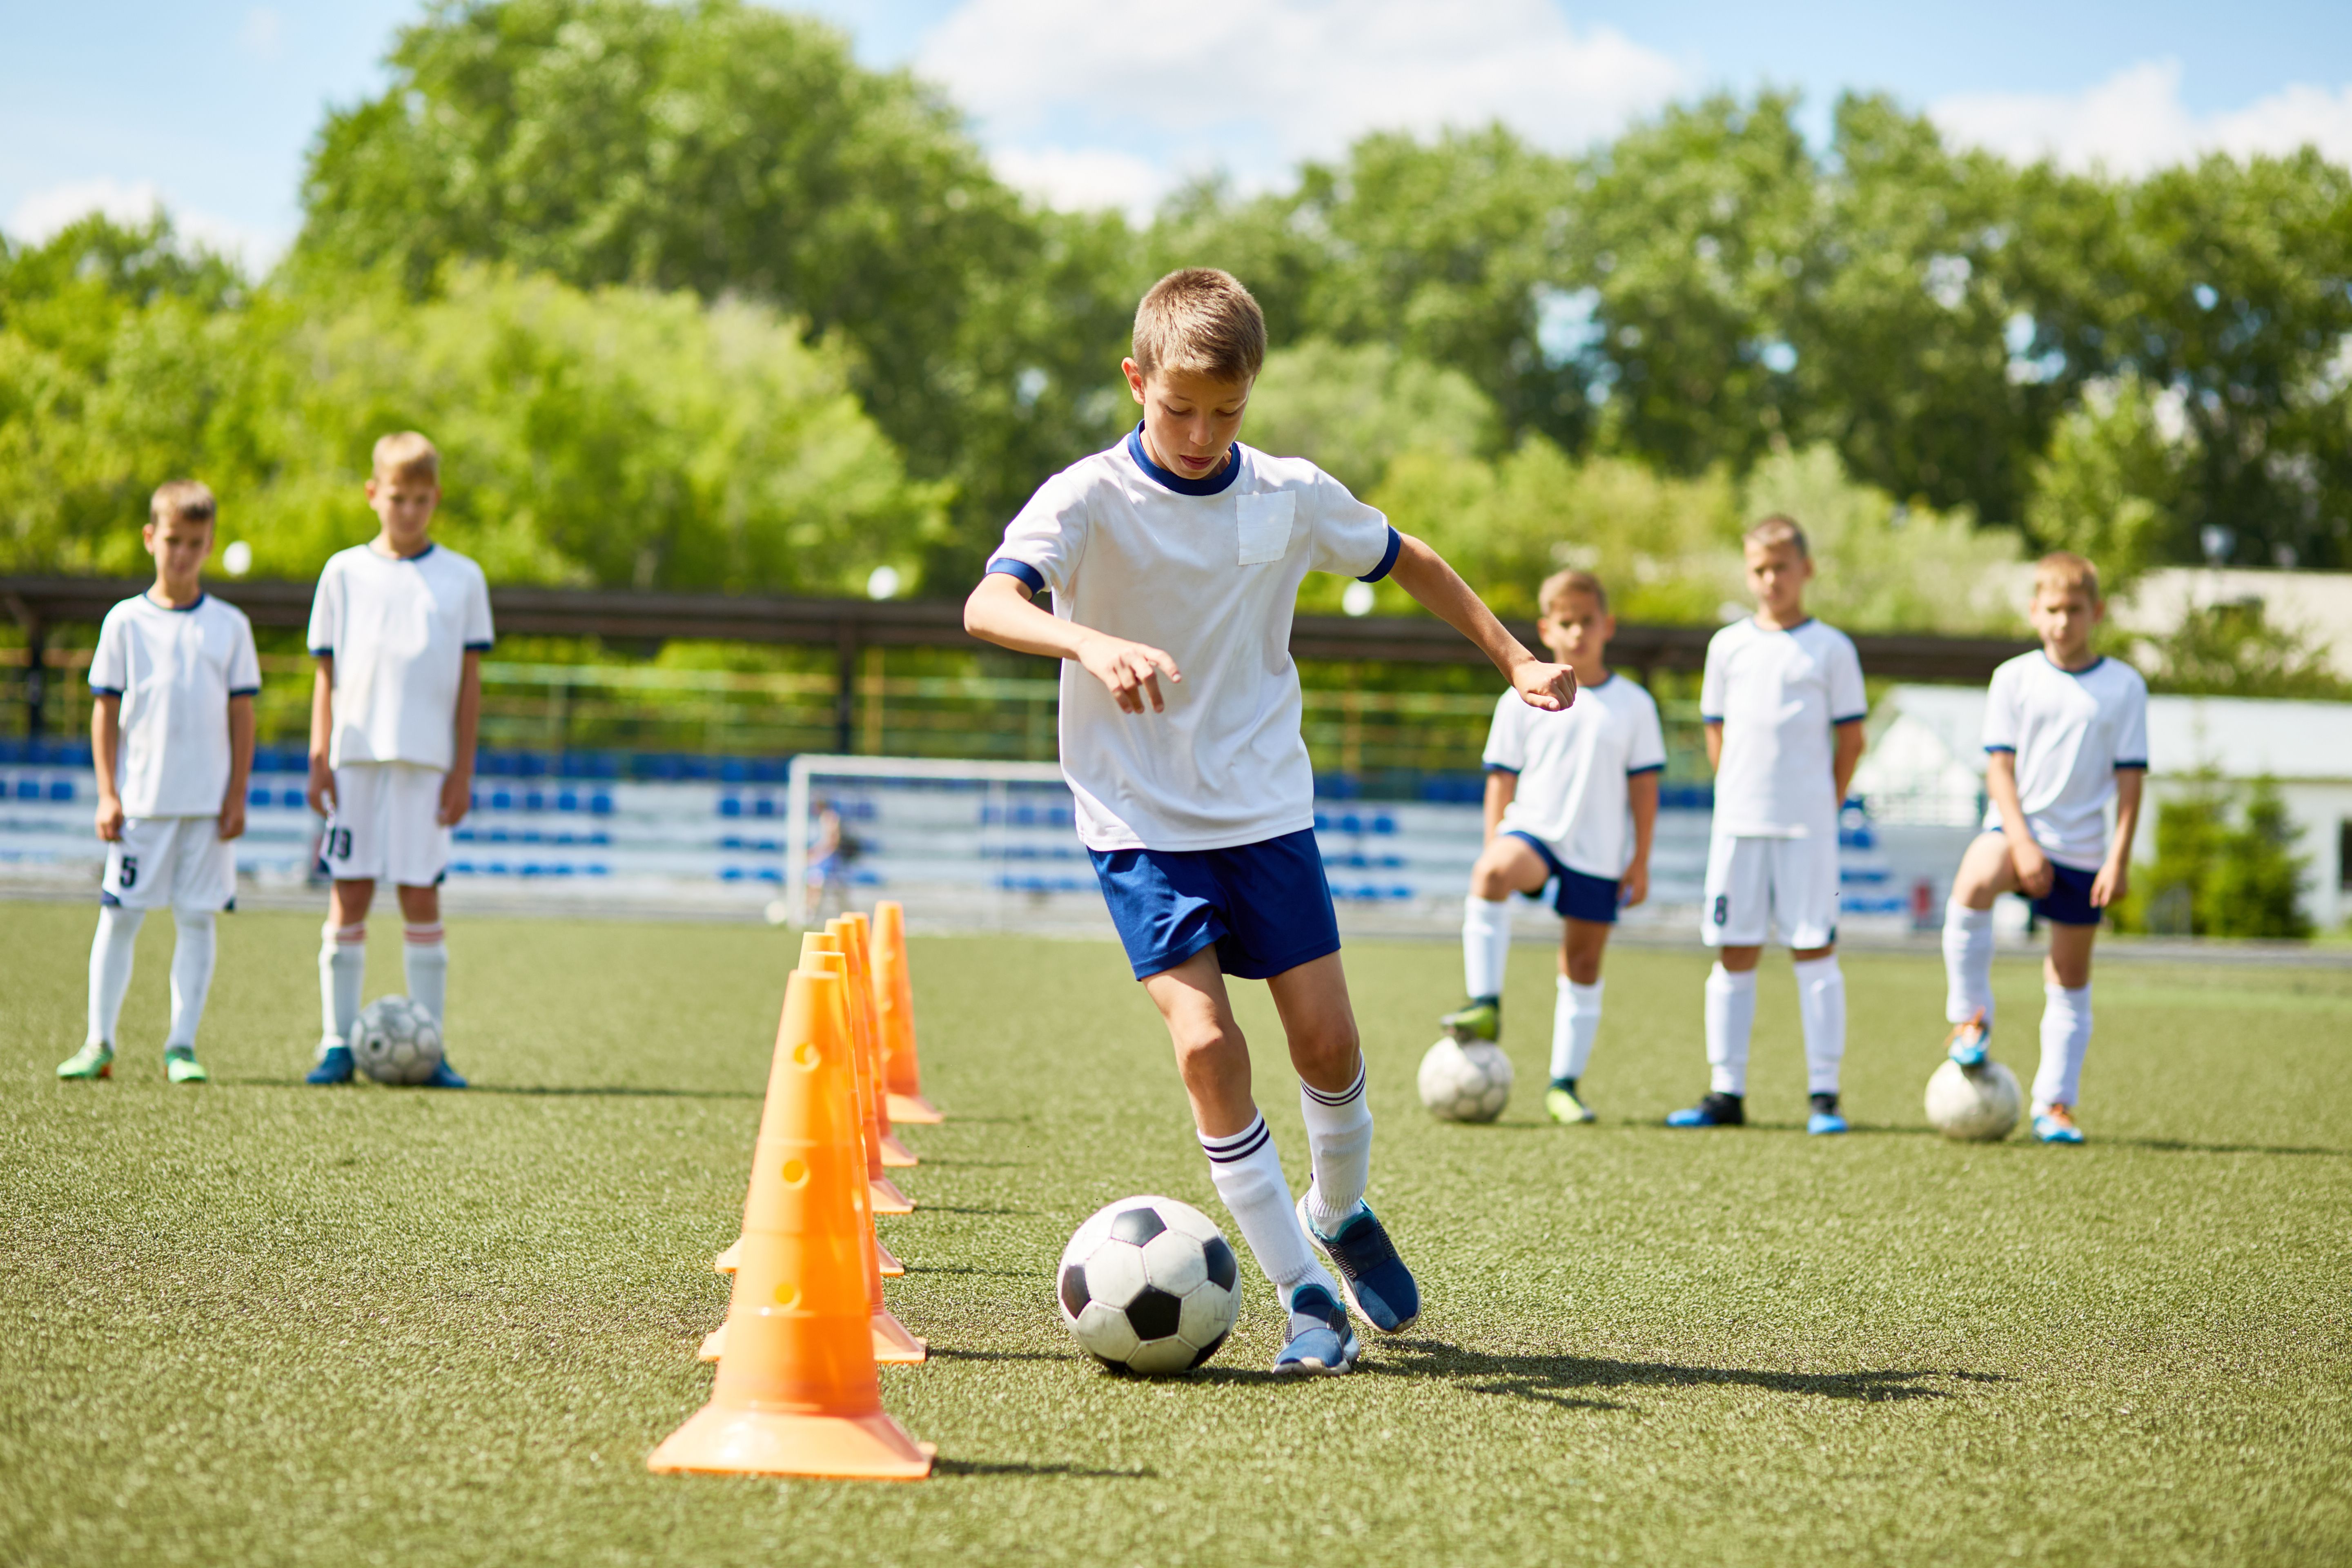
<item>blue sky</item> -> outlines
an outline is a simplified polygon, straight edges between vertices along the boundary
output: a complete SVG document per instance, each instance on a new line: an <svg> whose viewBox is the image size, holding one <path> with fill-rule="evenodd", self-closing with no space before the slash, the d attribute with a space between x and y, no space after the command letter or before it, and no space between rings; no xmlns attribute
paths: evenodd
<svg viewBox="0 0 2352 1568"><path fill-rule="evenodd" d="M1776 84L1805 92L1816 126L1840 89L1882 89L1934 114L1953 136L2010 152L2137 172L2213 147L2242 152L2312 142L2352 163L2352 5L2309 0L2074 5L1985 0L1966 6L1632 0L1263 0L1245 7L1171 8L1145 0L813 0L807 6L849 29L868 64L914 67L961 103L1007 178L1052 200L1143 208L1178 177L1220 168L1245 185L1277 184L1300 157L1330 155L1366 130L1506 121L1543 143L1573 148L1708 87ZM0 0L0 228L36 237L94 204L124 213L162 199L194 233L266 261L294 231L303 154L327 108L381 89L380 56L417 0L341 0L336 4L97 1L71 6Z"/></svg>

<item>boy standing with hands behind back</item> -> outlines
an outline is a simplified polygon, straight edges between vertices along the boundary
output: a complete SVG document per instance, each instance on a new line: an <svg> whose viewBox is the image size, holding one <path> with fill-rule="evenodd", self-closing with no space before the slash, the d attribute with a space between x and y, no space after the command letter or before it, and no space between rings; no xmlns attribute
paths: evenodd
<svg viewBox="0 0 2352 1568"><path fill-rule="evenodd" d="M486 580L477 563L433 542L428 532L440 495L438 451L420 433L402 432L378 440L365 494L381 524L377 539L331 556L317 585L307 646L318 661L310 748L310 805L328 818L320 858L333 882L320 963L324 1030L310 1084L348 1083L354 1066L349 1044L362 996L366 916L379 879L394 881L405 926L406 993L431 1013L446 1036L446 956L436 893L449 858L450 831L469 807L479 701L479 659L494 642ZM444 1057L427 1087L466 1088Z"/></svg>

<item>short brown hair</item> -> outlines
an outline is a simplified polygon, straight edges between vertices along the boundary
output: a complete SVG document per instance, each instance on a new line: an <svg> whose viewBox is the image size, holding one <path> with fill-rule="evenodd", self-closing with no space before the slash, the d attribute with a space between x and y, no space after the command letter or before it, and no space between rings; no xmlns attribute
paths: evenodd
<svg viewBox="0 0 2352 1568"><path fill-rule="evenodd" d="M1770 546L1784 542L1792 542L1801 556L1810 559L1810 544L1804 531L1795 520L1784 514L1773 513L1757 521L1743 535L1743 545L1752 543Z"/></svg>
<svg viewBox="0 0 2352 1568"><path fill-rule="evenodd" d="M1602 614L1608 613L1609 605L1607 592L1600 578L1591 572L1578 569L1566 569L1555 573L1544 579L1538 590L1538 605L1540 615L1550 616L1555 605L1569 594L1579 592L1591 595Z"/></svg>
<svg viewBox="0 0 2352 1568"><path fill-rule="evenodd" d="M1212 268L1188 268L1168 274L1152 286L1139 304L1133 326L1132 356L1139 372L1147 377L1162 371L1181 372L1229 382L1255 380L1264 364L1268 339L1262 311L1249 290L1229 273Z"/></svg>
<svg viewBox="0 0 2352 1568"><path fill-rule="evenodd" d="M151 521L159 526L174 521L212 523L216 520L216 500L212 491L199 480L183 479L168 481L157 488L151 500Z"/></svg>
<svg viewBox="0 0 2352 1568"><path fill-rule="evenodd" d="M384 435L375 443L373 453L372 477L420 478L437 485L440 464L438 450L425 436L413 430Z"/></svg>
<svg viewBox="0 0 2352 1568"><path fill-rule="evenodd" d="M2096 568L2086 557L2063 551L2048 553L2036 562L2033 574L2034 589L2037 599L2044 589L2055 589L2062 592L2079 587L2086 591L2093 604L2104 602Z"/></svg>

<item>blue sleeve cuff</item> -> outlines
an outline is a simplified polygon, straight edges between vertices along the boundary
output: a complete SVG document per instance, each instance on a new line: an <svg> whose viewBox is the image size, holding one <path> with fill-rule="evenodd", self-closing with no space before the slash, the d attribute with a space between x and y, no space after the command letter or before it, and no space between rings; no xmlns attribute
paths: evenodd
<svg viewBox="0 0 2352 1568"><path fill-rule="evenodd" d="M1833 727L1848 723L1860 722L1867 718L1867 711L1832 718Z"/></svg>
<svg viewBox="0 0 2352 1568"><path fill-rule="evenodd" d="M1701 716L1702 723L1711 725L1722 725L1725 721L1721 715L1710 715L1703 712Z"/></svg>
<svg viewBox="0 0 2352 1568"><path fill-rule="evenodd" d="M1046 584L1042 574L1028 563L1009 558L997 558L988 563L982 575L1001 574L1012 576L1025 585L1033 595L1045 590Z"/></svg>
<svg viewBox="0 0 2352 1568"><path fill-rule="evenodd" d="M122 689L92 683L90 689L94 696L107 696L120 698L122 694Z"/></svg>
<svg viewBox="0 0 2352 1568"><path fill-rule="evenodd" d="M326 658L334 656L334 649L331 647L313 647L309 649L310 654L315 658Z"/></svg>
<svg viewBox="0 0 2352 1568"><path fill-rule="evenodd" d="M257 696L260 689L257 687L232 688L227 694L232 698L244 697L249 698Z"/></svg>
<svg viewBox="0 0 2352 1568"><path fill-rule="evenodd" d="M1626 776L1633 777L1646 774L1663 773L1665 764L1662 763L1637 767L1628 768Z"/></svg>
<svg viewBox="0 0 2352 1568"><path fill-rule="evenodd" d="M2145 760L2118 760L2113 765L2114 771L2126 771L2131 770L2147 771L2150 764Z"/></svg>
<svg viewBox="0 0 2352 1568"><path fill-rule="evenodd" d="M1491 762L1483 763L1484 770L1488 773L1507 773L1516 776L1522 771L1518 768Z"/></svg>
<svg viewBox="0 0 2352 1568"><path fill-rule="evenodd" d="M2013 754L2017 749L2013 745L1999 744L1989 744L1984 747L1984 751L1988 753L2000 752Z"/></svg>
<svg viewBox="0 0 2352 1568"><path fill-rule="evenodd" d="M465 652L484 652L490 651L495 646L494 641L476 641L464 644Z"/></svg>
<svg viewBox="0 0 2352 1568"><path fill-rule="evenodd" d="M1391 524L1387 531L1387 543L1381 561L1371 572L1357 579L1365 583L1376 583L1386 577L1391 570L1401 552L1402 536Z"/></svg>

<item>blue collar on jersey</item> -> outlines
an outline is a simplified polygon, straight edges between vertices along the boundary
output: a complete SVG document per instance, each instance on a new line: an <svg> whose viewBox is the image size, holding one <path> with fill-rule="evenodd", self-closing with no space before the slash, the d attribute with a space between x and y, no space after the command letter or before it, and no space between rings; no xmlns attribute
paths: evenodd
<svg viewBox="0 0 2352 1568"><path fill-rule="evenodd" d="M1219 494L1228 489L1238 477L1241 466L1237 443L1229 452L1228 461L1214 475L1197 480L1185 479L1157 465L1148 455L1142 440L1143 424L1139 421L1128 438L1127 445L1130 457L1148 477L1171 491L1191 496L1208 496Z"/></svg>
<svg viewBox="0 0 2352 1568"><path fill-rule="evenodd" d="M1764 628L1757 622L1752 613L1749 618L1751 624L1758 624L1758 629L1769 635L1780 635L1791 634L1812 623L1817 618L1808 616L1793 626L1775 628Z"/></svg>
<svg viewBox="0 0 2352 1568"><path fill-rule="evenodd" d="M174 605L160 602L153 597L152 590L142 593L141 597L155 608L170 613L184 614L192 612L201 605L209 595L201 589L194 599L185 605Z"/></svg>
<svg viewBox="0 0 2352 1568"><path fill-rule="evenodd" d="M428 542L426 546L415 555L404 557L373 551L372 542L367 547L369 553L382 559L386 559L397 563L412 563L422 561L437 548L437 542Z"/></svg>
<svg viewBox="0 0 2352 1568"><path fill-rule="evenodd" d="M2105 661L2104 656L2095 656L2090 663L2079 669L2071 669L2052 659L2045 649L2042 653L2045 662L2054 669L2078 679L2085 676L2098 668Z"/></svg>

